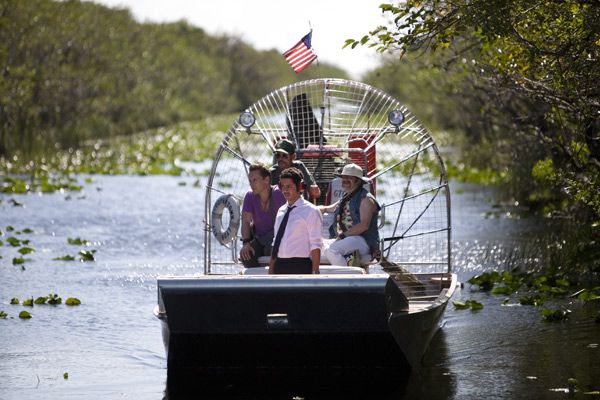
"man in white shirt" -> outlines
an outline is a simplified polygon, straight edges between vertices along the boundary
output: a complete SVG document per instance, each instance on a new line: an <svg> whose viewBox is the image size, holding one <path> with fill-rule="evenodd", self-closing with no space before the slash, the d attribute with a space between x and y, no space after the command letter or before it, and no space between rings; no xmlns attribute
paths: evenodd
<svg viewBox="0 0 600 400"><path fill-rule="evenodd" d="M318 208L306 200L301 196L302 190L302 173L297 169L292 167L285 170L281 173L279 186L287 202L279 209L276 217L274 229L275 235L269 267L269 274L318 274L322 244L321 228L322 224L322 215Z"/></svg>

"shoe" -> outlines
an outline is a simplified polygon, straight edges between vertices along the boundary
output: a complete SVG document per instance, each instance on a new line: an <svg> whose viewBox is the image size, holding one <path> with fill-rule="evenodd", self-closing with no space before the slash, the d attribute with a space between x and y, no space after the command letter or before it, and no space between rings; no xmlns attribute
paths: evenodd
<svg viewBox="0 0 600 400"><path fill-rule="evenodd" d="M361 266L361 256L359 251L357 250L355 250L351 255L348 261L348 266Z"/></svg>

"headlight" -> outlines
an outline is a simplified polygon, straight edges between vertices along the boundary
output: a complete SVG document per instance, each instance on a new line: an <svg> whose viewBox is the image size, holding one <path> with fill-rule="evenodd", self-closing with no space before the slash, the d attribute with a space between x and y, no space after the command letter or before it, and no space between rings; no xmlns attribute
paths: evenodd
<svg viewBox="0 0 600 400"><path fill-rule="evenodd" d="M255 122L255 118L253 114L249 111L245 111L240 114L239 118L239 122L244 128L248 129L253 126Z"/></svg>
<svg viewBox="0 0 600 400"><path fill-rule="evenodd" d="M388 119L389 123L398 128L404 121L404 115L402 111L398 109L399 110L394 110L389 113L388 115Z"/></svg>

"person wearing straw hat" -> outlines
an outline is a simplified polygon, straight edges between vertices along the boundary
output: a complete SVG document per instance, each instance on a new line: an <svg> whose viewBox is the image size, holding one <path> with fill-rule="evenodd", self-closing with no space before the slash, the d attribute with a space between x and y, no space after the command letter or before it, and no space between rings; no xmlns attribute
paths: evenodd
<svg viewBox="0 0 600 400"><path fill-rule="evenodd" d="M295 167L302 173L303 181L307 186L308 192L308 196L314 201L319 198L321 192L313 177L302 162L296 159L296 146L290 140L284 139L276 143L274 153L276 164L271 169L271 176L272 184L279 185L280 173L284 170L291 167Z"/></svg>
<svg viewBox="0 0 600 400"><path fill-rule="evenodd" d="M366 260L370 261L379 248L378 215L381 208L376 199L363 185L370 184L370 180L363 175L363 170L359 165L352 163L344 166L340 175L342 180L342 188L346 194L339 201L329 206L319 206L320 212L335 212L335 219L329 230L331 238L335 238L334 242L324 250L324 254L332 265L347 265L346 257L356 252L360 253L360 260L359 265Z"/></svg>

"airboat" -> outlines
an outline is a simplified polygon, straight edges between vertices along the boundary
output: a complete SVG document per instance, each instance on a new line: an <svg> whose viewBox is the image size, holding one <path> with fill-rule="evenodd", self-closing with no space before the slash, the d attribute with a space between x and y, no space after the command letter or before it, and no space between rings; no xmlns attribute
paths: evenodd
<svg viewBox="0 0 600 400"><path fill-rule="evenodd" d="M273 91L250 106L235 120L218 147L206 186L204 230L204 274L192 276L163 276L158 278L158 303L154 311L161 323L168 364L168 386L175 387L174 381L192 381L204 388L247 388L258 382L270 382L263 389L275 387L302 391L316 386L318 390L378 385L393 386L417 368L433 336L439 328L444 310L456 287L457 279L451 268L451 244L450 191L443 161L431 135L405 106L385 92L360 82L338 79L317 79L292 84ZM267 275L267 267L244 269L238 257L241 244L239 231L241 202L249 188L247 177L249 165L256 162L272 165L275 143L284 138L296 143L297 156L312 174L321 190L317 204L332 204L341 194L337 172L348 163L359 164L371 182L369 188L382 206L379 217L380 258L362 261L362 266L330 265L322 258L321 275ZM331 220L326 214L323 229L324 238Z"/></svg>

